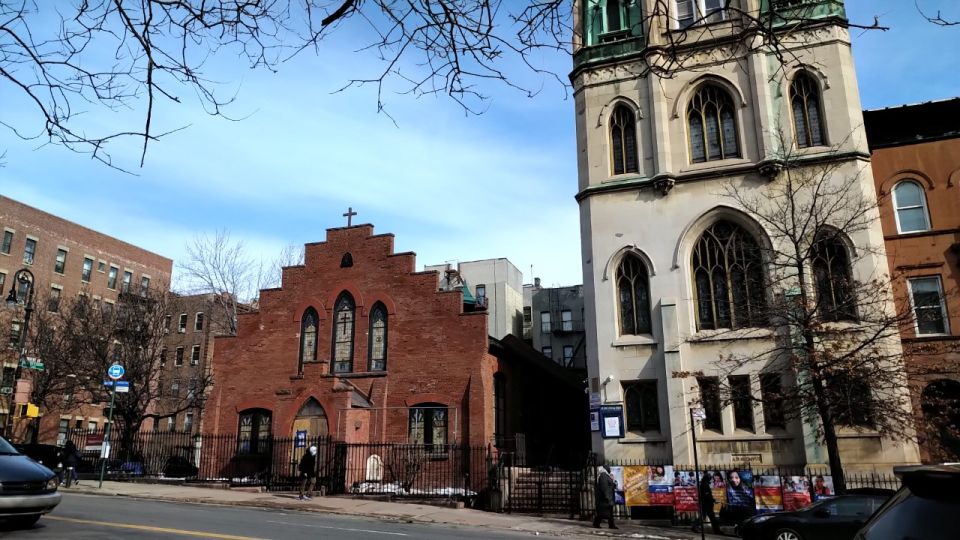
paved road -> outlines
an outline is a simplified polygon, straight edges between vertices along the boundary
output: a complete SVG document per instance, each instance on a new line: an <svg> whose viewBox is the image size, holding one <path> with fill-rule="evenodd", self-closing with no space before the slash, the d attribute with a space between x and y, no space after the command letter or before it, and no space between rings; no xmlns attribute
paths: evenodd
<svg viewBox="0 0 960 540"><path fill-rule="evenodd" d="M31 530L1 531L0 536L10 538L93 539L134 538L138 540L184 538L210 538L227 540L280 539L406 540L475 539L511 539L528 538L534 535L439 525L398 523L348 516L335 516L307 512L301 513L149 501L64 493L63 501L52 513L45 516Z"/></svg>

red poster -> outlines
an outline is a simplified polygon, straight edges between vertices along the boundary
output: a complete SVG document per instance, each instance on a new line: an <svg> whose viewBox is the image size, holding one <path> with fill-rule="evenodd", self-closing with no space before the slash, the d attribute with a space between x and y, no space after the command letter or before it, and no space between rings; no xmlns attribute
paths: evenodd
<svg viewBox="0 0 960 540"><path fill-rule="evenodd" d="M809 481L805 476L788 476L783 478L783 509L786 511L792 511L802 509L811 505L811 499Z"/></svg>
<svg viewBox="0 0 960 540"><path fill-rule="evenodd" d="M674 507L676 512L696 512L698 509L698 492L696 480L693 471L678 471L674 476L675 479L673 488L674 502Z"/></svg>

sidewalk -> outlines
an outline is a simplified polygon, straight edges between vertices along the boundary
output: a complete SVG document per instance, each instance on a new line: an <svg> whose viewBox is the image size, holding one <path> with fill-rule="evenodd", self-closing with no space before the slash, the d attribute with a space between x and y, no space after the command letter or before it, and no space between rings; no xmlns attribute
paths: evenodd
<svg viewBox="0 0 960 540"><path fill-rule="evenodd" d="M152 484L105 481L99 490L95 481L86 480L80 485L61 489L61 493L77 493L108 496L119 496L154 500L262 508L358 516L397 521L468 526L555 536L599 536L659 540L697 540L701 537L687 529L642 526L628 521L619 521L620 530L593 529L588 522L531 516L500 514L469 509L446 508L421 504L389 502L348 497L316 497L311 501L300 501L291 493L263 493L235 490L160 484ZM726 538L707 534L707 538L713 540Z"/></svg>

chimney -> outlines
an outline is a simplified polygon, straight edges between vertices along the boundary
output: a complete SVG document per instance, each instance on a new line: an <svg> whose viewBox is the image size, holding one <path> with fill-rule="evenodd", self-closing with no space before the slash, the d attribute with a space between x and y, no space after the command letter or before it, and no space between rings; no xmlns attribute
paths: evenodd
<svg viewBox="0 0 960 540"><path fill-rule="evenodd" d="M540 285L541 281L539 277L535 277L534 280L534 285L536 288L540 288Z"/></svg>

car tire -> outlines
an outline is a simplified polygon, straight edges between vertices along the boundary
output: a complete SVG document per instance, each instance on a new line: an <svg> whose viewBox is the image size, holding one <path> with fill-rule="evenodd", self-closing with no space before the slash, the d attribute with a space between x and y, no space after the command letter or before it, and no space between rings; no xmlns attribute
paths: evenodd
<svg viewBox="0 0 960 540"><path fill-rule="evenodd" d="M773 538L776 540L803 540L802 536L794 530L787 528L777 530Z"/></svg>
<svg viewBox="0 0 960 540"><path fill-rule="evenodd" d="M33 526L40 519L41 515L34 515L30 516L21 516L9 518L10 523L14 528L23 529L29 528Z"/></svg>

